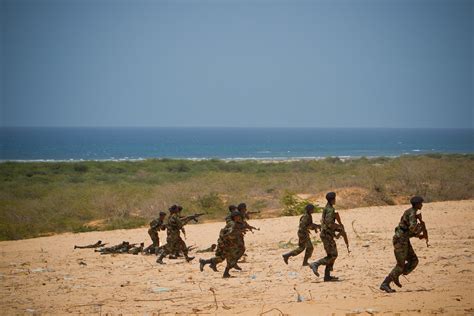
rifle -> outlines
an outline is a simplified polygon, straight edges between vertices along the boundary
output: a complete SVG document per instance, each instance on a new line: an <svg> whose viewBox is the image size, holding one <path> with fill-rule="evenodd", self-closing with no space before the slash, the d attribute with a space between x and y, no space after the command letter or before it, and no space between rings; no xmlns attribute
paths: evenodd
<svg viewBox="0 0 474 316"><path fill-rule="evenodd" d="M347 250L350 255L349 242L348 237L343 224L342 223L340 216L338 212L336 212L336 220L341 227L338 231L339 232L338 236L335 237L339 238L341 236L342 236L346 245Z"/></svg>
<svg viewBox="0 0 474 316"><path fill-rule="evenodd" d="M417 214L417 219L419 220L419 224L420 224L422 231L422 235L418 238L422 239L425 239L427 247L430 247L429 242L429 238L428 233L425 222L422 219L422 214L420 213L421 214Z"/></svg>
<svg viewBox="0 0 474 316"><path fill-rule="evenodd" d="M248 211L245 213L251 215L254 214L259 214L262 212L258 211Z"/></svg>
<svg viewBox="0 0 474 316"><path fill-rule="evenodd" d="M187 222L191 220L193 220L197 223L198 222L198 218L201 216L205 215L205 213L195 213L197 214L186 216L180 217L181 220L185 222Z"/></svg>

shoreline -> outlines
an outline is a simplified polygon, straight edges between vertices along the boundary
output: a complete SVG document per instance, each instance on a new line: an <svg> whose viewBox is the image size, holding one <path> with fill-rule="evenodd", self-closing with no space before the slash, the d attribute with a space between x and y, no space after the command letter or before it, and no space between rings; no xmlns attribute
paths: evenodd
<svg viewBox="0 0 474 316"><path fill-rule="evenodd" d="M420 152L420 150L413 150L413 153L403 153L399 155L384 155L362 156L338 155L323 156L283 157L150 157L144 158L140 157L136 158L131 158L127 157L121 158L87 159L4 159L0 159L0 163L66 163L89 162L133 162L156 161L212 161L235 162L246 162L248 161L255 162L269 163L311 161L318 161L328 159L340 159L342 162L351 160L368 159L378 159L382 158L390 159L394 159L402 157L429 157L433 155L440 156L469 156L474 155L474 152L458 152L454 153L444 152Z"/></svg>

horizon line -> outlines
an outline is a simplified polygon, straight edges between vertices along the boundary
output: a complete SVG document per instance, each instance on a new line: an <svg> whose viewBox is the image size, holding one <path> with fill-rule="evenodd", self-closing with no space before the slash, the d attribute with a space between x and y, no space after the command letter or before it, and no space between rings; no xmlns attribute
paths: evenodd
<svg viewBox="0 0 474 316"><path fill-rule="evenodd" d="M210 129L214 128L225 129L444 129L448 130L461 129L474 129L474 126L468 127L397 127L371 126L366 127L358 126L310 126L195 126L191 125L183 126L160 126L154 125L138 126L122 126L118 125L98 126L82 126L78 125L72 126L63 126L27 125L12 125L10 126L0 126L0 128L72 128L96 128L94 129L103 128L122 128L124 129L129 128L133 129L140 128L183 128L187 129L194 128Z"/></svg>

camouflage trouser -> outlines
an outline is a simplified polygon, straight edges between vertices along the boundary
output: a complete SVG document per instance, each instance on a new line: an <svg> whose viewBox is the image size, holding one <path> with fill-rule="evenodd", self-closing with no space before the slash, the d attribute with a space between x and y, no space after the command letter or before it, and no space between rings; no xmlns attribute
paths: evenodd
<svg viewBox="0 0 474 316"><path fill-rule="evenodd" d="M331 233L322 231L320 235L322 241L327 255L323 258L317 261L320 265L324 265L332 267L338 255L337 246L334 237Z"/></svg>
<svg viewBox="0 0 474 316"><path fill-rule="evenodd" d="M418 259L416 255L410 242L409 237L395 235L393 238L394 252L397 263L390 273L391 277L397 279L401 275L407 275L415 269L418 264Z"/></svg>
<svg viewBox="0 0 474 316"><path fill-rule="evenodd" d="M153 247L155 247L155 248L160 246L160 242L158 232L154 230L150 229L149 228L148 233L153 243Z"/></svg>
<svg viewBox="0 0 474 316"><path fill-rule="evenodd" d="M299 239L298 244L298 248L295 249L288 253L290 256L294 256L298 255L305 250L305 258L309 259L311 256L313 252L314 248L310 238L309 234L305 232L298 232L298 237Z"/></svg>
<svg viewBox="0 0 474 316"><path fill-rule="evenodd" d="M165 255L180 253L182 252L186 258L187 254L188 256L188 249L185 243L179 235L179 234L175 235L168 235L167 238L167 242L166 246L164 250Z"/></svg>
<svg viewBox="0 0 474 316"><path fill-rule="evenodd" d="M241 257L245 251L245 247L240 244L229 243L224 245L218 245L216 252L214 257L210 259L212 263L216 265L226 260L227 261L227 265L230 269L236 264Z"/></svg>
<svg viewBox="0 0 474 316"><path fill-rule="evenodd" d="M222 244L218 243L218 244L217 248L215 252L215 256L214 257L210 259L214 265L216 265L224 261L225 260L225 256L223 246Z"/></svg>

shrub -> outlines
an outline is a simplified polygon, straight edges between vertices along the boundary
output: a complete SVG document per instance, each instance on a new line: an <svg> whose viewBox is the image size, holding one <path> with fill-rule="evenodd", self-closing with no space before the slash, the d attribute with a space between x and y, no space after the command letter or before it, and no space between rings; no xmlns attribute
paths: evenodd
<svg viewBox="0 0 474 316"><path fill-rule="evenodd" d="M304 214L306 205L313 203L306 199L299 198L298 196L291 192L286 191L281 199L281 203L283 204L284 208L281 215L288 216L292 216ZM315 204L315 212L320 212L322 208Z"/></svg>

